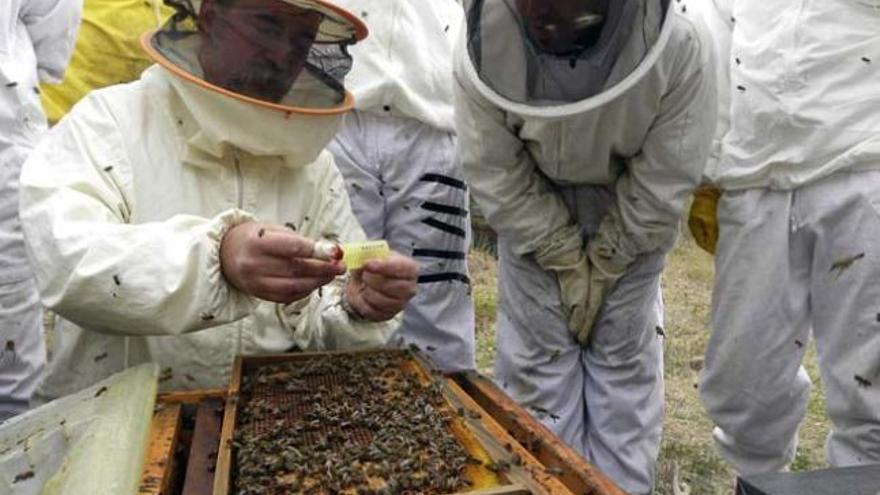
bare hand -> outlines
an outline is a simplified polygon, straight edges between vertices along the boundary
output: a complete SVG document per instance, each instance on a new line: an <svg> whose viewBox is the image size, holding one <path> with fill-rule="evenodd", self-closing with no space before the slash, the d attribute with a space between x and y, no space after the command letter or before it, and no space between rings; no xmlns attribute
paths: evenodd
<svg viewBox="0 0 880 495"><path fill-rule="evenodd" d="M393 253L387 259L369 261L361 270L353 271L345 292L345 296L349 304L362 318L372 321L386 321L400 312L417 292L418 264L410 258L397 253Z"/></svg>
<svg viewBox="0 0 880 495"><path fill-rule="evenodd" d="M285 304L307 297L311 292L328 283L345 271L344 265L337 261L324 261L311 258L315 242L280 226L250 222L233 227L223 237L220 250L221 270L228 281L239 290L257 298Z"/></svg>

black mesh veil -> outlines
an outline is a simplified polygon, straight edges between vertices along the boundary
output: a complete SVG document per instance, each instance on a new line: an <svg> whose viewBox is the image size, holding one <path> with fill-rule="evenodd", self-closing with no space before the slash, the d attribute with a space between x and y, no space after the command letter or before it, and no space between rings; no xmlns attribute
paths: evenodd
<svg viewBox="0 0 880 495"><path fill-rule="evenodd" d="M147 49L154 52L161 64L169 63L175 68L197 79L244 96L284 106L314 109L332 109L342 104L346 97L344 80L352 65L352 59L346 48L366 35L366 27L354 16L321 0L274 0L276 10L261 9L259 5L272 4L272 0L264 0L260 3L254 0L164 0L177 11L163 26L149 38ZM198 18L203 12L204 3L208 3L217 13L213 17L224 16L224 26L230 26L228 38L253 43L255 48L247 53L268 67L242 64L238 53L213 57L210 69L203 66L203 52L208 44L199 23L206 20ZM301 50L292 48L294 42L288 36L297 29L296 22L309 23L309 46L303 42ZM275 93L241 90L258 77L263 78L264 85L276 87ZM288 58L270 63L272 47L261 47L273 42ZM230 74L237 73L242 77L217 78L213 76L218 70L217 64L223 72L225 64ZM288 62L289 53L306 50L292 62ZM299 16L290 11L306 13ZM296 69L288 69L289 65L296 65Z"/></svg>
<svg viewBox="0 0 880 495"><path fill-rule="evenodd" d="M476 77L496 98L519 106L540 107L554 107L584 101L600 94L629 79L651 61L661 40L666 38L660 35L668 21L671 0L610 0L594 41L588 46L563 53L552 53L544 49L529 31L529 20L521 11L521 3L516 0L464 0L466 17L466 43L469 65ZM552 2L546 2L535 9L554 9Z"/></svg>

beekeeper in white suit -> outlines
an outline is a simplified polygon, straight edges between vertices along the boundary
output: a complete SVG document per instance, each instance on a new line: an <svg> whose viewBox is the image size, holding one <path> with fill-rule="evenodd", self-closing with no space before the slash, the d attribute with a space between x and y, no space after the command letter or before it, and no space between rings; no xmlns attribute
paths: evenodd
<svg viewBox="0 0 880 495"><path fill-rule="evenodd" d="M47 128L47 122L41 107L38 86L39 82L60 82L72 51L80 20L81 0L5 0L0 11L0 421L26 409L46 362L46 354L42 325L42 309L27 259L18 216L19 174L23 163Z"/></svg>
<svg viewBox="0 0 880 495"><path fill-rule="evenodd" d="M840 466L880 462L880 251L880 0L836 0L804 3L714 0L699 4L711 25L719 57L722 117L718 127L717 154L706 173L723 192L718 207L719 236L712 310L712 333L700 387L703 402L716 425L714 437L722 455L743 475L783 470L795 457L798 425L804 416L810 393L810 380L801 363L812 332L816 342L827 411L832 424L826 448L829 465Z"/></svg>
<svg viewBox="0 0 880 495"><path fill-rule="evenodd" d="M474 313L466 255L469 245L468 193L455 152L452 84L452 54L463 20L461 5L454 0L411 1L407 0L346 0L339 3L359 15L371 29L371 37L351 48L354 64L345 84L356 97L356 111L346 115L340 131L328 147L343 175L354 211L369 238L387 238L393 248L411 256L420 263L419 292L404 312L402 324L391 340L398 345L416 344L428 352L438 366L449 372L475 368Z"/></svg>
<svg viewBox="0 0 880 495"><path fill-rule="evenodd" d="M473 0L466 4L467 33L456 60L456 121L465 173L477 201L499 236L499 308L497 332L496 380L518 401L533 410L546 425L630 493L649 493L660 440L663 406L662 349L658 329L662 322L659 282L665 254L675 240L682 204L699 181L710 143L714 120L714 80L703 32L683 14L687 4L655 0L598 1L570 0Z"/></svg>
<svg viewBox="0 0 880 495"><path fill-rule="evenodd" d="M354 103L341 81L351 62L345 46L365 37L367 28L346 10L320 0L203 0L191 12L184 7L143 44L158 64L145 71L139 81L92 92L65 117L26 163L22 176L22 220L43 301L61 315L47 377L38 392L42 400L64 395L134 364L152 360L163 366L162 387L172 389L226 386L236 354L367 347L384 344L400 319L394 317L416 291L417 263L400 255L368 263L362 270L347 274L339 261L319 259L316 240L355 241L365 238L350 209L343 182L324 147L335 133L341 117Z"/></svg>

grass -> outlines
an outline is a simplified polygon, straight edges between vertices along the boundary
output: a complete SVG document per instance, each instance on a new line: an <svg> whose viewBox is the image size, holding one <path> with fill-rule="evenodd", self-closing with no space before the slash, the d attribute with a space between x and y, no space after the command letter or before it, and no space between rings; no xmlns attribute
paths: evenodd
<svg viewBox="0 0 880 495"><path fill-rule="evenodd" d="M683 236L669 256L662 280L665 306L665 367L667 412L657 470L656 495L711 495L732 493L734 473L716 452L711 437L712 424L701 406L696 385L703 363L703 354L709 338L709 311L714 270L712 257L699 249L691 239ZM477 328L477 361L480 371L490 373L495 350L494 325L497 300L496 287L496 261L483 245L468 257L473 280ZM816 358L815 347L811 342L805 360L805 364L814 386L806 417L801 426L799 448L791 469L797 471L818 469L824 466L824 443L827 432L827 420Z"/></svg>
<svg viewBox="0 0 880 495"><path fill-rule="evenodd" d="M486 375L492 375L492 365L496 348L494 327L497 301L497 291L496 282L497 278L496 261L492 255L482 250L473 250L470 254L468 260L472 281L475 311L477 348L476 353L477 370Z"/></svg>

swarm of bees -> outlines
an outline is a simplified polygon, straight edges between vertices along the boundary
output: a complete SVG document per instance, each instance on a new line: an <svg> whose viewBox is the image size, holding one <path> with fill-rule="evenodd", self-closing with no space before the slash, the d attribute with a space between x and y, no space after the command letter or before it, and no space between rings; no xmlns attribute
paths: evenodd
<svg viewBox="0 0 880 495"><path fill-rule="evenodd" d="M266 365L243 377L235 437L232 444L234 453L233 476L234 493L245 495L284 493L381 495L403 493L438 494L461 491L470 484L464 473L468 465L482 463L465 452L448 428L457 413L446 404L438 384L424 384L403 365L409 358L403 353L324 356L306 361Z"/></svg>

